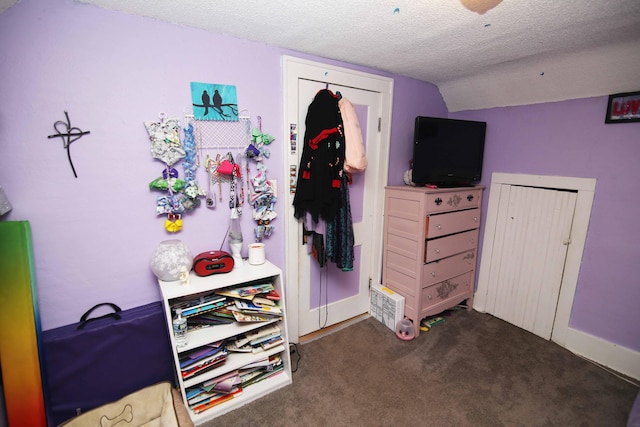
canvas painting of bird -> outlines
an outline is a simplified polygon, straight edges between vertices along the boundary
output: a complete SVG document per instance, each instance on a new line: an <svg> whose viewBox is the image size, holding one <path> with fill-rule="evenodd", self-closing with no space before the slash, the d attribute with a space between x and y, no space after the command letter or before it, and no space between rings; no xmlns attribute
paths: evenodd
<svg viewBox="0 0 640 427"><path fill-rule="evenodd" d="M193 111L195 120L230 121L238 121L238 107L237 102L236 87L232 85L226 85L196 82L191 82L191 90Z"/></svg>

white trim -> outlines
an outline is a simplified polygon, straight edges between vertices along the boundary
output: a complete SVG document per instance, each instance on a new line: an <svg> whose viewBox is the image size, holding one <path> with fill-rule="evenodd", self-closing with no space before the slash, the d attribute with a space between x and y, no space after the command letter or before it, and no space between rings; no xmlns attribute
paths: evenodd
<svg viewBox="0 0 640 427"><path fill-rule="evenodd" d="M291 154L288 146L290 125L297 122L298 105L297 94L290 90L290 83L301 78L379 92L382 98L382 118L380 135L381 147L377 166L380 173L376 176L374 200L375 214L373 218L373 230L382 230L383 221L384 187L387 183L391 126L393 90L394 79L284 55L282 55L284 123L283 127L285 146L283 157L284 175L288 181L290 174L290 164L298 167L296 154ZM297 282L298 274L298 252L299 238L297 233L291 233L293 222L298 223L293 216L293 198L287 182L283 192L286 209L284 221L285 235L285 264L287 312L289 337L290 342L299 342L298 292ZM370 271L375 282L381 283L382 246L383 233L379 233L378 240L374 240L371 255ZM303 135L297 134L298 149L300 151Z"/></svg>
<svg viewBox="0 0 640 427"><path fill-rule="evenodd" d="M565 343L564 347L572 352L629 377L640 380L640 352L623 347L589 334L572 328L568 328L565 338Z"/></svg>
<svg viewBox="0 0 640 427"><path fill-rule="evenodd" d="M635 379L640 379L640 352L626 348L570 327L569 324L587 232L596 186L596 179L518 174L494 173L492 177L485 225L482 256L478 280L478 287L474 299L474 309L481 312L485 310L490 251L485 251L485 247L489 249L495 230L500 187L504 184L509 185L521 185L572 190L577 191L577 199L571 238L572 242L568 249L565 268L560 293L552 337L552 341L581 356Z"/></svg>

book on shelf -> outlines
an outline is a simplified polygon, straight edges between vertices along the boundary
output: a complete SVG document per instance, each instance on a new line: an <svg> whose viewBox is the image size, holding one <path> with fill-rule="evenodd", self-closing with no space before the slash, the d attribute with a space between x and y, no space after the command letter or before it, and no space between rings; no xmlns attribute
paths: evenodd
<svg viewBox="0 0 640 427"><path fill-rule="evenodd" d="M238 311L232 310L233 315L237 322L245 323L246 322L265 322L276 319L280 320L283 318L280 316L276 316L270 315L263 313L246 313Z"/></svg>
<svg viewBox="0 0 640 427"><path fill-rule="evenodd" d="M251 331L247 332L241 336L236 339L236 344L239 346L243 346L253 340L255 340L265 336L280 332L280 328L277 324L273 324Z"/></svg>
<svg viewBox="0 0 640 427"><path fill-rule="evenodd" d="M251 353L252 351L252 347L248 344L246 344L242 346L238 346L236 342L231 342L227 344L227 349L229 352L242 353Z"/></svg>
<svg viewBox="0 0 640 427"><path fill-rule="evenodd" d="M275 289L272 283L261 283L263 284L246 285L240 286L221 289L214 291L219 295L235 298L246 299L252 299L255 295L262 294L267 294L275 290Z"/></svg>
<svg viewBox="0 0 640 427"><path fill-rule="evenodd" d="M212 314L208 313L188 318L188 329L193 330L200 329L206 327L227 324L233 323L235 321L232 315L231 318L220 316L214 313Z"/></svg>
<svg viewBox="0 0 640 427"><path fill-rule="evenodd" d="M175 312L176 309L180 309L184 312L190 309L204 306L208 304L213 304L218 303L225 300L225 297L217 294L215 292L211 292L204 295L191 295L186 297L182 297L172 300L171 305L172 310Z"/></svg>
<svg viewBox="0 0 640 427"><path fill-rule="evenodd" d="M262 358L254 362L247 364L242 367L240 372L243 373L246 371L254 369L258 369L271 366L275 366L282 363L281 355L273 355L271 356Z"/></svg>
<svg viewBox="0 0 640 427"><path fill-rule="evenodd" d="M218 367L226 362L227 353L229 352L225 349L221 351L221 352L210 357L199 361L193 364L181 369L181 375L183 379L187 379Z"/></svg>
<svg viewBox="0 0 640 427"><path fill-rule="evenodd" d="M255 304L260 305L275 306L277 301L272 299L266 298L266 296L256 296L250 301Z"/></svg>
<svg viewBox="0 0 640 427"><path fill-rule="evenodd" d="M260 347L265 351L272 348L276 347L280 345L284 342L284 339L279 335L274 337L273 337L267 341L260 343Z"/></svg>
<svg viewBox="0 0 640 427"><path fill-rule="evenodd" d="M265 294L264 295L265 298L275 301L279 301L280 300L280 296L278 292L275 289Z"/></svg>
<svg viewBox="0 0 640 427"><path fill-rule="evenodd" d="M275 338L281 338L281 334L280 331L277 331L257 338L250 341L249 344L254 347L263 343L266 342L273 340Z"/></svg>
<svg viewBox="0 0 640 427"><path fill-rule="evenodd" d="M222 299L215 301L206 303L185 309L183 309L181 315L187 318L208 312L214 310L223 306L227 303L226 298L222 297Z"/></svg>
<svg viewBox="0 0 640 427"><path fill-rule="evenodd" d="M243 312L253 312L263 314L270 314L281 315L282 311L279 306L273 305L257 305L252 302L243 300L236 300L235 303L237 309Z"/></svg>
<svg viewBox="0 0 640 427"><path fill-rule="evenodd" d="M217 346L219 347L212 346L205 346L192 351L181 354L179 358L180 363L180 367L183 371L194 365L202 362L213 357L218 357L218 353L225 351L223 346Z"/></svg>
<svg viewBox="0 0 640 427"><path fill-rule="evenodd" d="M195 414L198 414L207 410L222 403L226 402L232 399L236 396L242 394L242 388L238 387L231 392L227 394L219 394L206 399L199 403L190 407Z"/></svg>
<svg viewBox="0 0 640 427"><path fill-rule="evenodd" d="M240 384L240 377L236 370L236 372L233 376L227 377L223 379L219 379L213 384L212 389L214 392L227 394L232 391L234 387Z"/></svg>
<svg viewBox="0 0 640 427"><path fill-rule="evenodd" d="M241 382L241 387L245 388L249 386L272 377L276 376L284 371L284 365L279 365L270 370L264 369L256 371L250 377L244 378L242 384Z"/></svg>

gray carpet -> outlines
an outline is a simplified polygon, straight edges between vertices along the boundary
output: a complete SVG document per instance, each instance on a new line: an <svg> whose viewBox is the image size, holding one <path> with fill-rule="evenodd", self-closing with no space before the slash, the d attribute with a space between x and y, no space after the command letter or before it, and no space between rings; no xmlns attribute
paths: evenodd
<svg viewBox="0 0 640 427"><path fill-rule="evenodd" d="M296 348L301 357L291 385L241 408L210 421L205 426L489 426L624 426L638 391L636 386L550 342L489 315L471 311L462 310L450 313L443 324L436 326L413 341L401 341L385 326L371 318ZM296 354L291 358L295 369Z"/></svg>

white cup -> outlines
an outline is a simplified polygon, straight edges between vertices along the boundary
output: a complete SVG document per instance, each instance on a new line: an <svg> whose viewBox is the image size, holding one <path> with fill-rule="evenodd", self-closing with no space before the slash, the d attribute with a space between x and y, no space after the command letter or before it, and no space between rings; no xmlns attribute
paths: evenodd
<svg viewBox="0 0 640 427"><path fill-rule="evenodd" d="M248 258L249 264L254 265L259 265L265 263L266 259L265 254L265 245L262 243L253 243L248 245Z"/></svg>

